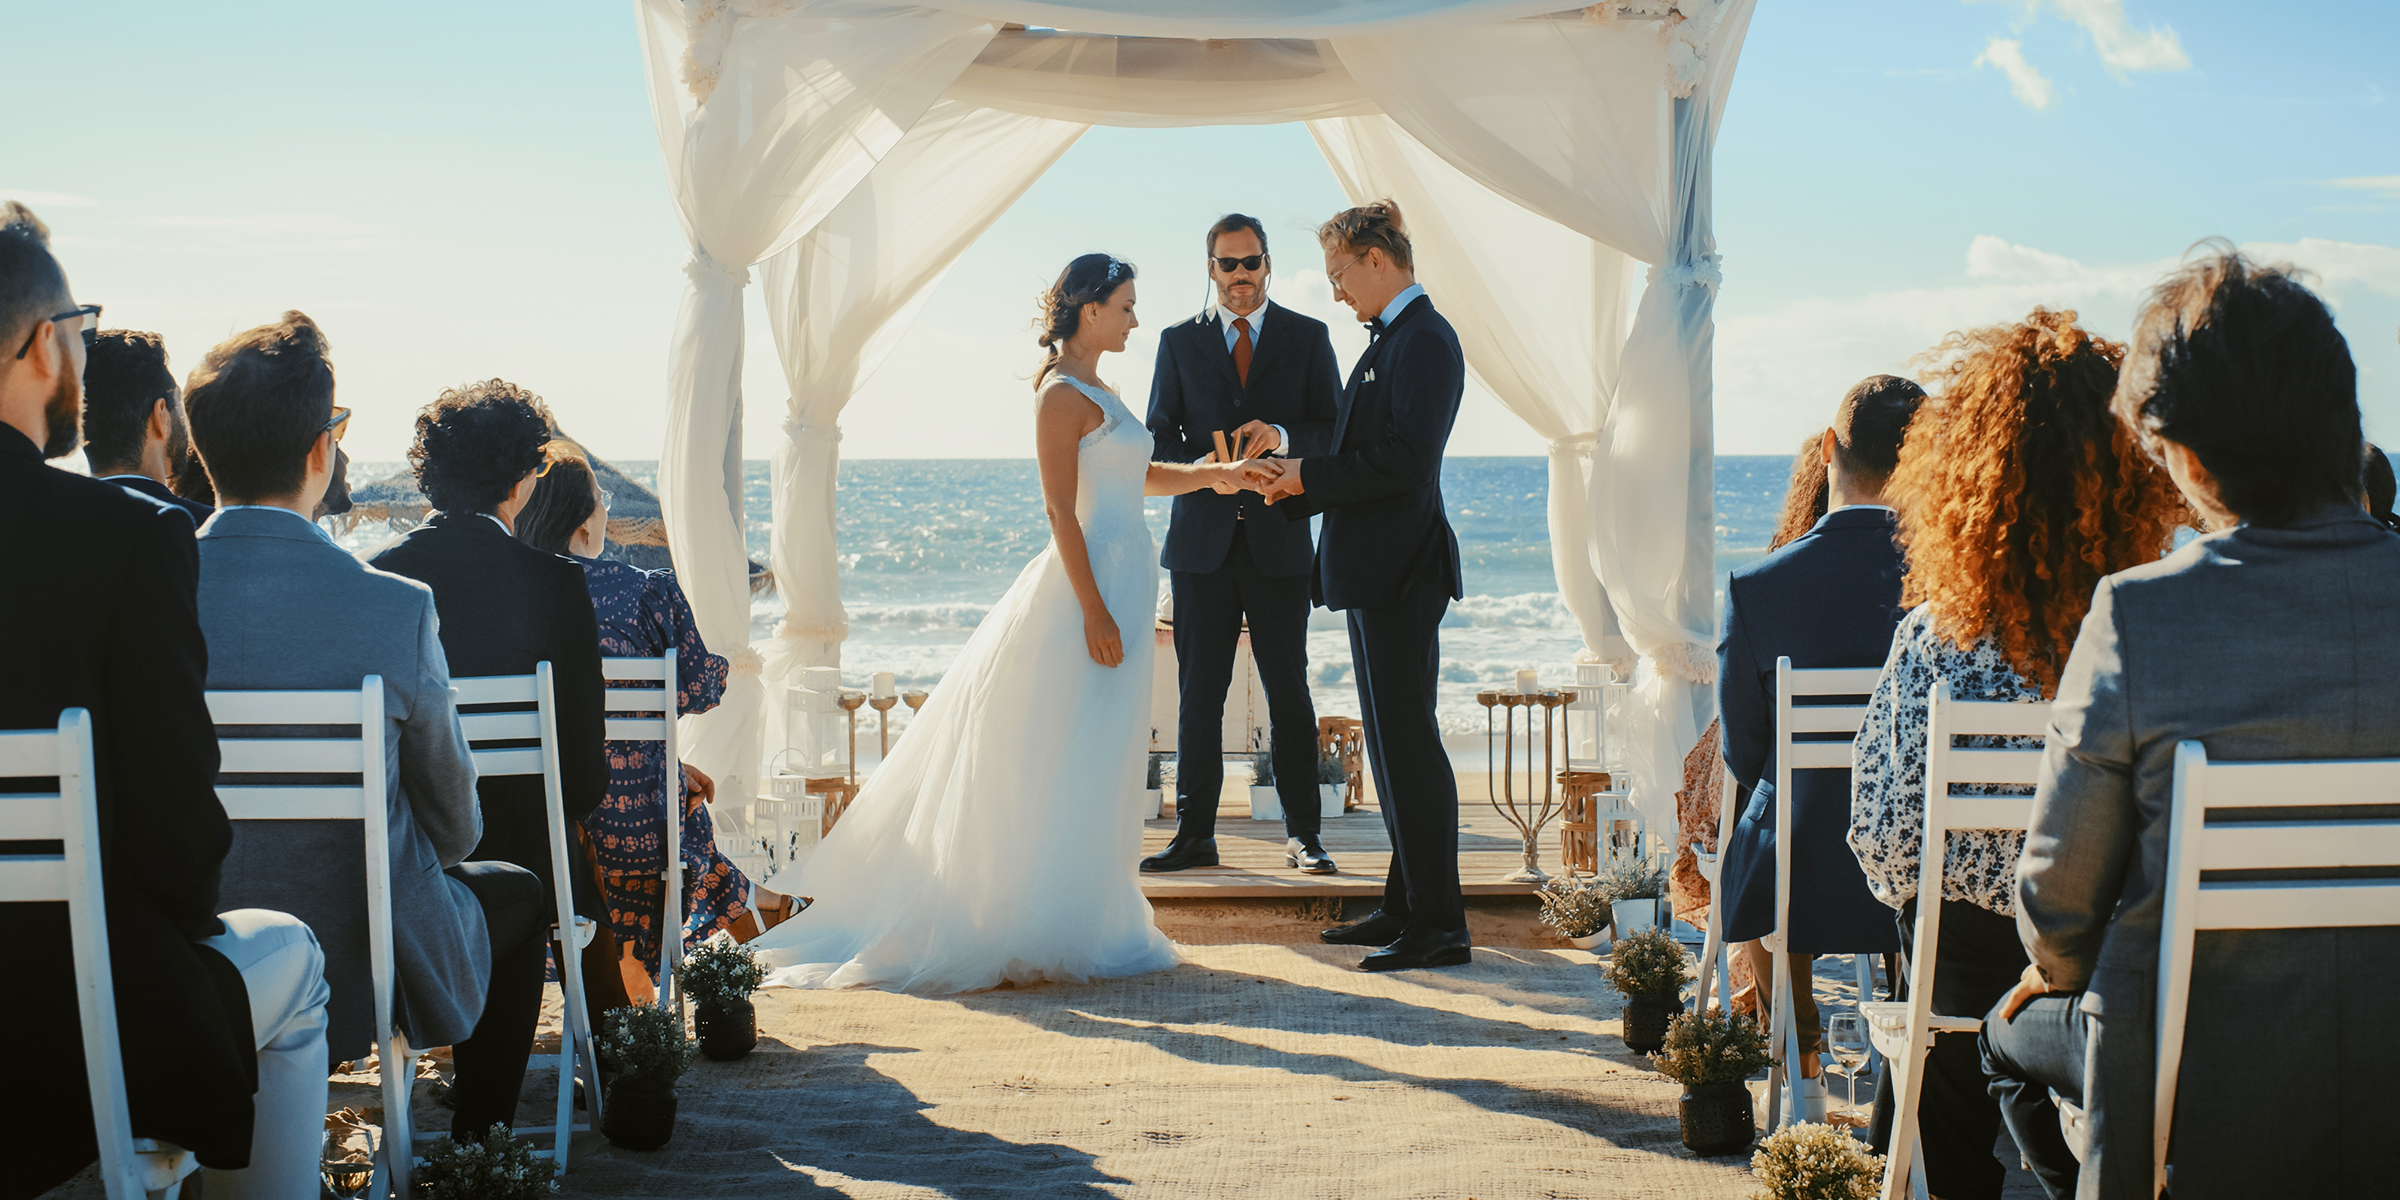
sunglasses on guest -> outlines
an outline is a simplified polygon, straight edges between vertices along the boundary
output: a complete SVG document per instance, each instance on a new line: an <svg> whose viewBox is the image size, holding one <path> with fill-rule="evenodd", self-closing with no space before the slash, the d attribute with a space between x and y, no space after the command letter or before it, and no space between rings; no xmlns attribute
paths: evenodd
<svg viewBox="0 0 2400 1200"><path fill-rule="evenodd" d="M353 411L344 407L334 406L327 421L321 428L319 433L330 432L336 442L340 442L346 433L347 424L351 417Z"/></svg>
<svg viewBox="0 0 2400 1200"><path fill-rule="evenodd" d="M1244 257L1211 256L1211 260L1219 271L1230 273L1237 269L1248 270L1257 270L1264 264L1266 257L1263 253Z"/></svg>
<svg viewBox="0 0 2400 1200"><path fill-rule="evenodd" d="M19 361L26 356L35 340L48 325L73 319L78 322L77 327L87 351L95 345L102 305L84 305L72 310L54 315L37 324L14 356Z"/></svg>

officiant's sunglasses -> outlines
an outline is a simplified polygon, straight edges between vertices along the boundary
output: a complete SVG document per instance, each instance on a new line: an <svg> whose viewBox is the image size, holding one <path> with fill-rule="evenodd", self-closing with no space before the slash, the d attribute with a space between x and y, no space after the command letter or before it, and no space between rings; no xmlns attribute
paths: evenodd
<svg viewBox="0 0 2400 1200"><path fill-rule="evenodd" d="M1230 273L1237 269L1248 270L1258 270L1265 263L1266 255L1259 254L1243 257L1211 256L1216 268L1223 272Z"/></svg>
<svg viewBox="0 0 2400 1200"><path fill-rule="evenodd" d="M48 325L62 321L75 320L87 351L94 346L102 307L98 305L85 305L72 310L54 315L37 324L14 357L20 361L26 356L35 340Z"/></svg>

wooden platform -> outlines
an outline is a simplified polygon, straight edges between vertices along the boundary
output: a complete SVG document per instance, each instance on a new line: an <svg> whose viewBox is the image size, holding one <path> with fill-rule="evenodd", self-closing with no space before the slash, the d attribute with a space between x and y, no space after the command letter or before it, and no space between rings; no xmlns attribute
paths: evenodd
<svg viewBox="0 0 2400 1200"><path fill-rule="evenodd" d="M1322 822L1322 843L1341 871L1335 875L1305 875L1285 865L1283 822L1250 820L1245 773L1229 763L1229 780L1220 802L1216 833L1221 866L1142 876L1143 893L1152 900L1337 897L1381 895L1390 861L1390 845L1371 793L1366 806ZM1501 880L1523 864L1519 835L1485 801L1481 772L1475 773L1472 790L1461 772L1460 866L1463 892L1469 896L1527 895L1536 885ZM1176 828L1171 796L1165 818L1146 822L1143 855L1155 854L1166 847ZM1556 820L1543 833L1542 869L1554 875L1561 871Z"/></svg>

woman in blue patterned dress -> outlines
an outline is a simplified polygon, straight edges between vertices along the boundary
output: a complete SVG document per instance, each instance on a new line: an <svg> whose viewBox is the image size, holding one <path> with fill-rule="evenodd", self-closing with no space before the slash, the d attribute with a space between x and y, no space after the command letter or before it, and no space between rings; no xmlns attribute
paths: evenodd
<svg viewBox="0 0 2400 1200"><path fill-rule="evenodd" d="M590 465L571 444L553 440L534 495L517 519L516 533L530 545L570 557L584 568L605 657L655 657L676 649L680 715L703 713L717 706L727 679L728 660L709 652L671 570L650 571L596 557L603 547L609 497L600 489ZM660 803L665 765L657 742L608 740L609 783L601 804L585 821L614 931L624 951L623 974L637 1000L647 993L656 978L663 940L664 814ZM682 769L683 932L686 948L724 928L744 942L758 931L748 902L751 883L718 850L705 802L713 795L713 782L686 764Z"/></svg>

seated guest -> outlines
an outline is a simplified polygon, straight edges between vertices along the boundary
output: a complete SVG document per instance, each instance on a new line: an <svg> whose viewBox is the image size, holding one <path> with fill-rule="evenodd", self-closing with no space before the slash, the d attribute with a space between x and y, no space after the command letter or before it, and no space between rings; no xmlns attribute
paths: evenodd
<svg viewBox="0 0 2400 1200"><path fill-rule="evenodd" d="M2186 513L2169 480L2144 457L2109 408L2123 348L2081 330L2071 313L2037 309L2023 322L1953 334L1936 350L1938 395L1912 424L1886 493L1896 506L1907 565L1902 601L1913 606L1901 622L1856 743L1848 839L1875 897L1897 911L1904 942L1934 899L1916 896L1923 837L1927 692L1942 679L1959 699L2046 703L2100 576L2159 558ZM2026 961L2017 939L2011 893L2022 833L1952 833L1944 860L1933 1012L1978 1017L2013 983ZM1919 1113L1927 1187L1947 1200L1999 1197L2008 1171L1992 1154L2001 1116L1989 1095L1971 1035L1938 1036L1927 1063ZM1889 1122L1889 1088L1878 1088L1878 1119ZM2024 793L2027 789L1977 787L1972 794Z"/></svg>
<svg viewBox="0 0 2400 1200"><path fill-rule="evenodd" d="M208 519L212 507L177 495L171 487L173 473L189 455L189 438L180 391L169 369L162 339L157 334L124 330L101 330L89 352L84 375L83 426L87 459L93 476L126 487L172 505L189 514L195 527Z"/></svg>
<svg viewBox="0 0 2400 1200"><path fill-rule="evenodd" d="M596 936L583 955L587 1001L596 1013L625 1004L614 937L583 839L575 835L605 795L604 716L598 628L582 570L564 558L530 547L513 537L512 523L531 498L552 435L541 399L515 385L496 379L445 392L419 413L409 457L420 488L437 511L426 523L374 558L370 565L429 584L440 616L439 632L452 678L532 674L540 661L551 663L574 914L597 922ZM479 779L484 836L470 857L517 863L541 876L548 896L553 885L544 781L538 774ZM555 914L563 929L571 914Z"/></svg>
<svg viewBox="0 0 2400 1200"><path fill-rule="evenodd" d="M295 311L216 346L191 376L191 430L224 505L199 538L199 617L209 646L208 687L223 690L352 690L369 674L382 678L395 969L394 1021L414 1047L454 1045L453 1135L512 1121L539 1015L551 907L536 875L510 863L465 861L483 833L473 763L453 702L432 594L423 584L370 568L328 540L309 519L333 481L335 450L350 412L334 405L334 378L321 332ZM362 1059L373 1049L374 1016L360 832L345 822L239 822L223 874L228 897L298 913L324 941L331 992L329 1050L333 1060Z"/></svg>
<svg viewBox="0 0 2400 1200"><path fill-rule="evenodd" d="M1795 456L1785 498L1767 549L1772 552L1808 533L1827 512L1828 471L1823 460L1823 441L1826 431L1821 430L1805 436Z"/></svg>
<svg viewBox="0 0 2400 1200"><path fill-rule="evenodd" d="M209 1173L208 1196L316 1196L327 1082L322 954L308 927L286 913L220 909L218 878L231 833L213 786L220 759L203 691L207 654L195 608L196 558L190 518L176 506L45 464L76 449L80 381L99 309L76 302L40 222L20 204L0 200L0 504L13 518L0 523L0 622L8 668L0 673L0 730L55 729L66 708L90 711L109 957L132 1134L191 1151ZM7 945L10 1087L0 1090L0 1198L36 1197L98 1157L64 904L0 904L0 944Z"/></svg>
<svg viewBox="0 0 2400 1200"><path fill-rule="evenodd" d="M1725 758L1744 803L1720 865L1725 938L1744 955L1756 987L1772 992L1772 955L1759 941L1776 927L1775 702L1778 657L1789 656L1796 669L1873 667L1883 661L1899 616L1901 563L1881 491L1924 392L1909 380L1881 374L1858 383L1841 399L1833 425L1820 436L1815 458L1826 480L1827 513L1802 536L1730 575L1718 683ZM1814 1081L1822 1031L1811 992L1812 956L1825 953L1889 953L1899 949L1889 917L1874 901L1841 839L1850 801L1846 769L1795 772L1792 801L1794 882L1789 925L1793 1010L1802 1058L1793 1077ZM1799 1084L1811 1107L1823 1104L1821 1083Z"/></svg>
<svg viewBox="0 0 2400 1200"><path fill-rule="evenodd" d="M667 767L655 742L607 741L607 796L584 824L593 844L602 889L621 950L628 991L638 999L657 977L663 937L680 928L687 947L724 928L744 942L758 930L746 903L750 881L718 851L706 801L714 790L704 775L684 765L680 846L684 864L683 889L674 918L667 917L663 894L665 812L660 805ZM587 460L568 443L553 441L544 448L548 466L515 524L519 540L544 551L568 556L583 569L599 626L600 651L605 657L656 657L671 649L677 650L678 713L690 716L716 707L727 679L728 661L709 652L671 570L648 571L598 557L604 547L609 502Z"/></svg>
<svg viewBox="0 0 2400 1200"><path fill-rule="evenodd" d="M2329 311L2284 268L2256 266L2220 242L2154 287L2136 317L2114 409L2212 531L2155 562L2101 579L2059 678L2031 828L2014 877L2018 930L2032 963L1986 1019L1982 1054L2006 1121L2051 1196L2153 1196L2154 1012L2175 747L2197 739L2213 761L2400 758L2400 589L2400 543L2360 509L2362 442L2355 369ZM2400 929L2212 931L2197 938L2172 1154L2176 1200L2224 1196L2363 1196L2391 1190L2390 1130L2400 1122L2400 1056L2390 1035L2391 998L2400 988ZM2086 1108L2093 1144L2081 1167L2060 1143L2052 1091Z"/></svg>

